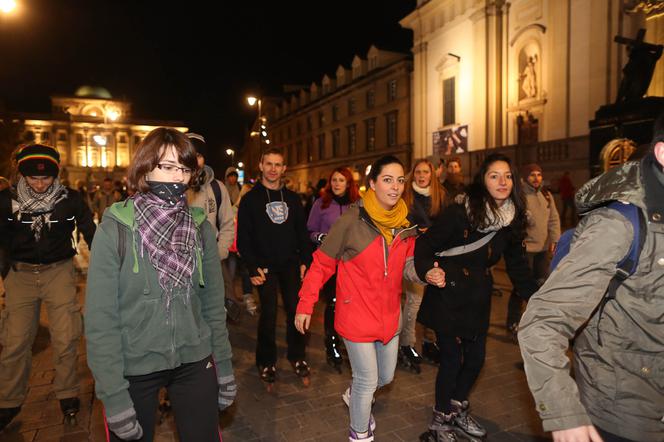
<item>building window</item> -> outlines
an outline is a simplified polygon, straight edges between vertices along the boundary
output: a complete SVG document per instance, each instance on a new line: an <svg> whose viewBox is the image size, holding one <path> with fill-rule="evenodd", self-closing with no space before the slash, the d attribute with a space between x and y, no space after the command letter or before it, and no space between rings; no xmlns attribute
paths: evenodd
<svg viewBox="0 0 664 442"><path fill-rule="evenodd" d="M375 90L371 89L367 91L366 96L366 107L369 109L374 107L375 105Z"/></svg>
<svg viewBox="0 0 664 442"><path fill-rule="evenodd" d="M40 134L40 136L41 142L48 143L50 140L50 133L45 131Z"/></svg>
<svg viewBox="0 0 664 442"><path fill-rule="evenodd" d="M390 147L397 145L397 119L398 111L387 113L386 117L387 137L387 145Z"/></svg>
<svg viewBox="0 0 664 442"><path fill-rule="evenodd" d="M366 136L366 150L371 151L375 150L375 125L376 119L372 118L365 120Z"/></svg>
<svg viewBox="0 0 664 442"><path fill-rule="evenodd" d="M325 134L323 133L318 135L318 159L320 160L325 159Z"/></svg>
<svg viewBox="0 0 664 442"><path fill-rule="evenodd" d="M313 156L312 158L313 150L313 141L311 137L307 139L307 141L305 155L304 159L305 158L304 162L309 162L313 161Z"/></svg>
<svg viewBox="0 0 664 442"><path fill-rule="evenodd" d="M387 97L388 95L388 101L392 101L396 99L397 97L397 81L398 80L394 79L388 82L388 91Z"/></svg>
<svg viewBox="0 0 664 442"><path fill-rule="evenodd" d="M348 153L351 154L355 152L356 150L356 126L354 123L353 125L349 125L347 128L348 142Z"/></svg>
<svg viewBox="0 0 664 442"><path fill-rule="evenodd" d="M301 163L306 162L306 160L307 156L306 156L304 151L303 150L303 146L302 141L298 141L296 144L297 163Z"/></svg>
<svg viewBox="0 0 664 442"><path fill-rule="evenodd" d="M332 107L332 120L336 122L337 121L339 120L339 108L338 104L334 104Z"/></svg>
<svg viewBox="0 0 664 442"><path fill-rule="evenodd" d="M300 121L297 121L296 124L296 135L299 136L301 135L302 131L302 126Z"/></svg>
<svg viewBox="0 0 664 442"><path fill-rule="evenodd" d="M444 80L443 83L443 126L446 126L454 124L456 120L455 115L455 77L451 77Z"/></svg>
<svg viewBox="0 0 664 442"><path fill-rule="evenodd" d="M67 140L67 133L63 131L59 131L57 137L58 137L57 140L59 142L66 142Z"/></svg>
<svg viewBox="0 0 664 442"><path fill-rule="evenodd" d="M341 154L340 149L340 129L336 129L332 131L332 144L333 154L334 158L338 158Z"/></svg>
<svg viewBox="0 0 664 442"><path fill-rule="evenodd" d="M292 133L291 126L288 126L287 129L287 140L291 140L292 138Z"/></svg>
<svg viewBox="0 0 664 442"><path fill-rule="evenodd" d="M349 98L348 103L348 114L350 115L354 115L356 112L356 102L355 98Z"/></svg>
<svg viewBox="0 0 664 442"><path fill-rule="evenodd" d="M375 69L378 65L378 57L376 56L374 56L369 59L369 69L371 70Z"/></svg>
<svg viewBox="0 0 664 442"><path fill-rule="evenodd" d="M321 110L318 114L318 127L321 128L324 126L325 122L324 114Z"/></svg>
<svg viewBox="0 0 664 442"><path fill-rule="evenodd" d="M307 116L307 130L310 132L312 129L312 121L311 116Z"/></svg>

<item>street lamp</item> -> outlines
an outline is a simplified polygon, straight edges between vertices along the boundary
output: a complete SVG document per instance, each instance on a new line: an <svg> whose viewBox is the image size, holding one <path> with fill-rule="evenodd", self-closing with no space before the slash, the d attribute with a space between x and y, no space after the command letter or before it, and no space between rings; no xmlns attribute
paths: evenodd
<svg viewBox="0 0 664 442"><path fill-rule="evenodd" d="M239 167L237 168L241 168L240 169L244 167L244 163L242 162L238 162L237 166Z"/></svg>
<svg viewBox="0 0 664 442"><path fill-rule="evenodd" d="M233 149L229 148L226 149L226 154L230 156L231 158L231 166L232 166L234 161L234 157L235 151Z"/></svg>
<svg viewBox="0 0 664 442"><path fill-rule="evenodd" d="M15 11L17 7L17 4L15 0L0 0L0 12L7 14L11 13Z"/></svg>

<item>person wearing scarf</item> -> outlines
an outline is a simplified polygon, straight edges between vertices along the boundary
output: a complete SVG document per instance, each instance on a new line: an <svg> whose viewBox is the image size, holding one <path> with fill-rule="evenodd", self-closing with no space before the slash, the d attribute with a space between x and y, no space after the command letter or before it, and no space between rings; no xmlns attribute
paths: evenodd
<svg viewBox="0 0 664 442"><path fill-rule="evenodd" d="M436 178L433 163L424 158L415 161L405 186L404 199L409 210L408 218L417 228L420 233L425 232L442 212L445 205L446 191ZM403 308L403 327L400 336L399 363L417 373L421 370L420 365L423 358L433 363L439 363L439 352L434 332L425 327L423 331L422 353L418 353L415 349L416 339L416 320L424 292L424 286L403 280L403 289L405 296Z"/></svg>
<svg viewBox="0 0 664 442"><path fill-rule="evenodd" d="M433 265L445 271L445 282L441 285L428 284L417 317L419 322L435 331L440 349L440 363L435 385L436 400L432 421L423 437L438 440L457 440L453 437L478 438L486 437L486 431L469 413L469 395L484 362L491 301L492 281L490 269L502 256L505 260L508 274L520 295L527 298L538 289L528 265L523 244L526 221L526 207L520 181L509 158L501 154L488 155L459 203L451 204L426 232L417 239L415 250L415 265L418 275L424 278Z"/></svg>
<svg viewBox="0 0 664 442"><path fill-rule="evenodd" d="M352 384L342 396L349 408L350 416L349 441L373 441L376 423L370 411L375 390L392 382L397 361L400 314L401 283L403 277L416 281L412 259L416 230L407 219L408 209L402 197L405 181L403 165L395 156L385 156L373 163L369 177L370 187L360 201L349 208L334 224L313 257L313 262L304 279L299 295L295 325L300 333L306 333L319 292L329 278L336 273L336 290L337 298L334 325L347 350L353 374ZM442 270L433 268L428 280L433 283L440 282Z"/></svg>
<svg viewBox="0 0 664 442"><path fill-rule="evenodd" d="M0 318L0 335L5 337L0 355L0 432L4 429L19 412L27 394L32 348L39 324L41 305L46 309L55 363L54 392L67 421L80 410L79 392L80 388L77 373L77 349L82 330L80 308L78 302L73 257L76 253L72 240L74 230L81 232L88 245L92 243L95 227L90 210L79 193L62 185L59 180L59 153L54 147L38 144L20 146L15 153L18 181L15 188L7 189L0 193L0 239L3 256L8 262L3 265L5 292L5 305Z"/></svg>
<svg viewBox="0 0 664 442"><path fill-rule="evenodd" d="M350 205L359 199L359 193L351 171L345 167L340 167L333 170L322 192L322 196L315 201L308 218L307 227L311 239L318 247L322 243L335 221L347 210ZM334 317L336 298L336 275L331 277L323 287L321 293L326 303L324 318L325 343L327 362L340 373L343 360L339 347L340 340L334 329Z"/></svg>
<svg viewBox="0 0 664 442"><path fill-rule="evenodd" d="M96 382L96 395L102 401L110 440L153 440L159 390L166 388L172 404L180 441L220 442L218 410L226 409L234 400L237 388L233 374L224 306L223 281L214 230L203 209L188 207L185 194L190 182L196 179L197 169L196 151L187 137L175 129L159 128L149 133L139 146L128 171L129 185L136 189L134 196L124 202L115 203L105 212L92 248L88 276L85 323L88 363Z"/></svg>

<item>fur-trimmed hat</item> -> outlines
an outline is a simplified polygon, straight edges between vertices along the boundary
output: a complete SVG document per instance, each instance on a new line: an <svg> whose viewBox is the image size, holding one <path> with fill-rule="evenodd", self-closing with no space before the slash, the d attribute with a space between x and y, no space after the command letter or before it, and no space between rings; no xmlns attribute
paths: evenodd
<svg viewBox="0 0 664 442"><path fill-rule="evenodd" d="M16 153L15 158L17 163L18 171L24 176L48 176L57 177L59 173L59 166L60 156L57 150L53 147L40 144L32 144L21 147Z"/></svg>

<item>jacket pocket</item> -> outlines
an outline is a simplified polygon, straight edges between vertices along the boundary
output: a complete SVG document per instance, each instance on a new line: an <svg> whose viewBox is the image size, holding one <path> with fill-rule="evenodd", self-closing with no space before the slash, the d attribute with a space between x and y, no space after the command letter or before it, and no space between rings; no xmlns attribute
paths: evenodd
<svg viewBox="0 0 664 442"><path fill-rule="evenodd" d="M664 401L662 401L662 393L664 389L664 356L640 353L640 352L617 351L613 353L616 381L615 409L628 415L645 417L659 420L664 413Z"/></svg>
<svg viewBox="0 0 664 442"><path fill-rule="evenodd" d="M169 349L169 344L172 338L172 325L167 325L166 320L165 307L161 299L149 299L141 302L139 309L134 315L137 320L133 321L133 325L123 329L123 344L124 350L129 358L143 357L148 353L166 353Z"/></svg>
<svg viewBox="0 0 664 442"><path fill-rule="evenodd" d="M178 324L175 334L175 344L176 348L188 346L197 346L210 337L211 333L210 327L202 316L200 306L200 301L196 295L192 294L191 299L191 305L186 307L181 305L173 306L177 313L176 320Z"/></svg>

